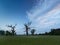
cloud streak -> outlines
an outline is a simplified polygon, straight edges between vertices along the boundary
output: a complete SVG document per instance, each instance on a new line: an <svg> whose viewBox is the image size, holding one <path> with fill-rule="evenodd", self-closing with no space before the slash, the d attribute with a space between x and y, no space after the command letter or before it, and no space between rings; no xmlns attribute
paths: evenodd
<svg viewBox="0 0 60 45"><path fill-rule="evenodd" d="M35 26L38 31L38 29L40 30L43 29L43 30L48 28L59 28L60 27L59 24L60 24L59 18L60 19L60 0L44 0L43 2L42 1L39 1L39 3L38 3L35 6L33 6L33 8L31 10L27 11L27 14L30 21L32 21L33 26ZM41 2L42 2L42 3Z"/></svg>

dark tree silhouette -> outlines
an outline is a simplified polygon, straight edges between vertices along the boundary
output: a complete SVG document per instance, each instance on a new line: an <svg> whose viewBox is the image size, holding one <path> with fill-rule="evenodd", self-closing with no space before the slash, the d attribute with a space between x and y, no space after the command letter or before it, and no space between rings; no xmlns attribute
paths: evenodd
<svg viewBox="0 0 60 45"><path fill-rule="evenodd" d="M60 35L60 28L56 28L58 29L51 29L51 31L50 32L46 32L43 34L39 34L42 35Z"/></svg>
<svg viewBox="0 0 60 45"><path fill-rule="evenodd" d="M53 35L60 35L60 28L56 28L58 29L51 29L51 30L50 34Z"/></svg>
<svg viewBox="0 0 60 45"><path fill-rule="evenodd" d="M0 30L0 35L5 35L5 31L4 30Z"/></svg>
<svg viewBox="0 0 60 45"><path fill-rule="evenodd" d="M16 24L17 25L16 23L15 26L9 25L7 26L11 28L12 34L14 36L16 34L15 31Z"/></svg>
<svg viewBox="0 0 60 45"><path fill-rule="evenodd" d="M36 30L34 29L33 30L32 28L31 33L33 36Z"/></svg>
<svg viewBox="0 0 60 45"><path fill-rule="evenodd" d="M11 35L13 34L7 30L6 32L6 36Z"/></svg>
<svg viewBox="0 0 60 45"><path fill-rule="evenodd" d="M28 36L28 32L30 28L29 26L31 25L31 22L26 23L28 24L24 24L25 28L26 35Z"/></svg>

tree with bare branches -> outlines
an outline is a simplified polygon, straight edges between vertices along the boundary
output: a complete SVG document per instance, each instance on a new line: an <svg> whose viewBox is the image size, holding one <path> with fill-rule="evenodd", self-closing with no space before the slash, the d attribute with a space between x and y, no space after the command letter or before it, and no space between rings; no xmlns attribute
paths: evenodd
<svg viewBox="0 0 60 45"><path fill-rule="evenodd" d="M31 25L31 22L26 23L28 24L24 24L25 28L26 35L28 36L28 32L30 28L29 26Z"/></svg>
<svg viewBox="0 0 60 45"><path fill-rule="evenodd" d="M13 37L16 33L15 34L15 29L17 24L13 25L15 26L11 25L8 25L9 28L10 26L12 33Z"/></svg>

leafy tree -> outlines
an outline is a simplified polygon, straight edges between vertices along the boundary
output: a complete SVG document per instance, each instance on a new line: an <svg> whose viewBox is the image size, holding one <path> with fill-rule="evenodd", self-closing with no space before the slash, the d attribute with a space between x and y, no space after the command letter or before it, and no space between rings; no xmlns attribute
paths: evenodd
<svg viewBox="0 0 60 45"><path fill-rule="evenodd" d="M35 31L35 29L32 29L31 32L32 35L34 35Z"/></svg>
<svg viewBox="0 0 60 45"><path fill-rule="evenodd" d="M6 36L11 35L13 34L7 30L6 32Z"/></svg>
<svg viewBox="0 0 60 45"><path fill-rule="evenodd" d="M0 35L5 35L5 31L4 30L0 30Z"/></svg>
<svg viewBox="0 0 60 45"><path fill-rule="evenodd" d="M60 28L56 29L51 29L51 30L50 34L53 35L60 35Z"/></svg>

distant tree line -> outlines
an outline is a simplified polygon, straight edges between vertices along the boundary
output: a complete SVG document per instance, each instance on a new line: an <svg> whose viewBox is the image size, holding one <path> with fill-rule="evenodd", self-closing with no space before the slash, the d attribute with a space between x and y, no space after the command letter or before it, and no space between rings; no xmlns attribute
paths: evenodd
<svg viewBox="0 0 60 45"><path fill-rule="evenodd" d="M11 29L10 31L6 30L7 31L1 30L0 31L0 35L3 35L10 36L8 35L13 36L17 35L15 29L17 24L13 25L15 26L11 25L7 25L7 27ZM34 35L35 31L35 29L31 29L30 24L31 26L31 22L26 23L24 24L25 28L26 35L28 36L29 34L29 30L31 33L31 35Z"/></svg>
<svg viewBox="0 0 60 45"><path fill-rule="evenodd" d="M0 35L12 35L12 33L8 31L0 30Z"/></svg>
<svg viewBox="0 0 60 45"><path fill-rule="evenodd" d="M8 31L0 30L0 35L3 36L4 35L9 36L13 36L16 35L16 33L13 35L13 33L7 30Z"/></svg>
<svg viewBox="0 0 60 45"><path fill-rule="evenodd" d="M56 29L51 29L51 31L50 32L46 32L42 34L35 34L35 31L37 30L33 29L31 31L31 35L60 35L60 28ZM7 36L12 35L12 36L16 35L15 30L14 32L10 31L6 30L8 31L0 30L0 35L6 35ZM26 31L26 35L28 36L29 34L28 32L28 35ZM14 34L13 35L13 33L14 33Z"/></svg>
<svg viewBox="0 0 60 45"><path fill-rule="evenodd" d="M56 28L58 29L51 29L51 31L50 32L46 32L43 34L38 34L41 35L60 35L60 28Z"/></svg>
<svg viewBox="0 0 60 45"><path fill-rule="evenodd" d="M42 34L35 34L36 29L30 27L31 23L32 22L29 22L24 24L25 30L27 36L30 35L29 32L30 30L32 36L33 35L60 35L60 28L55 29L51 29L51 31L50 32L46 32ZM7 28L8 26L11 30L10 31L6 30L7 31L1 30L0 31L0 35L4 35L9 36L9 35L13 36L17 35L15 29L17 24L13 25L15 26L11 25L7 25Z"/></svg>
<svg viewBox="0 0 60 45"><path fill-rule="evenodd" d="M0 35L4 35L9 36L9 35L13 36L16 35L15 29L16 25L15 26L11 25L7 25L7 27L11 28L11 31L5 30L7 31L1 30L0 31Z"/></svg>

